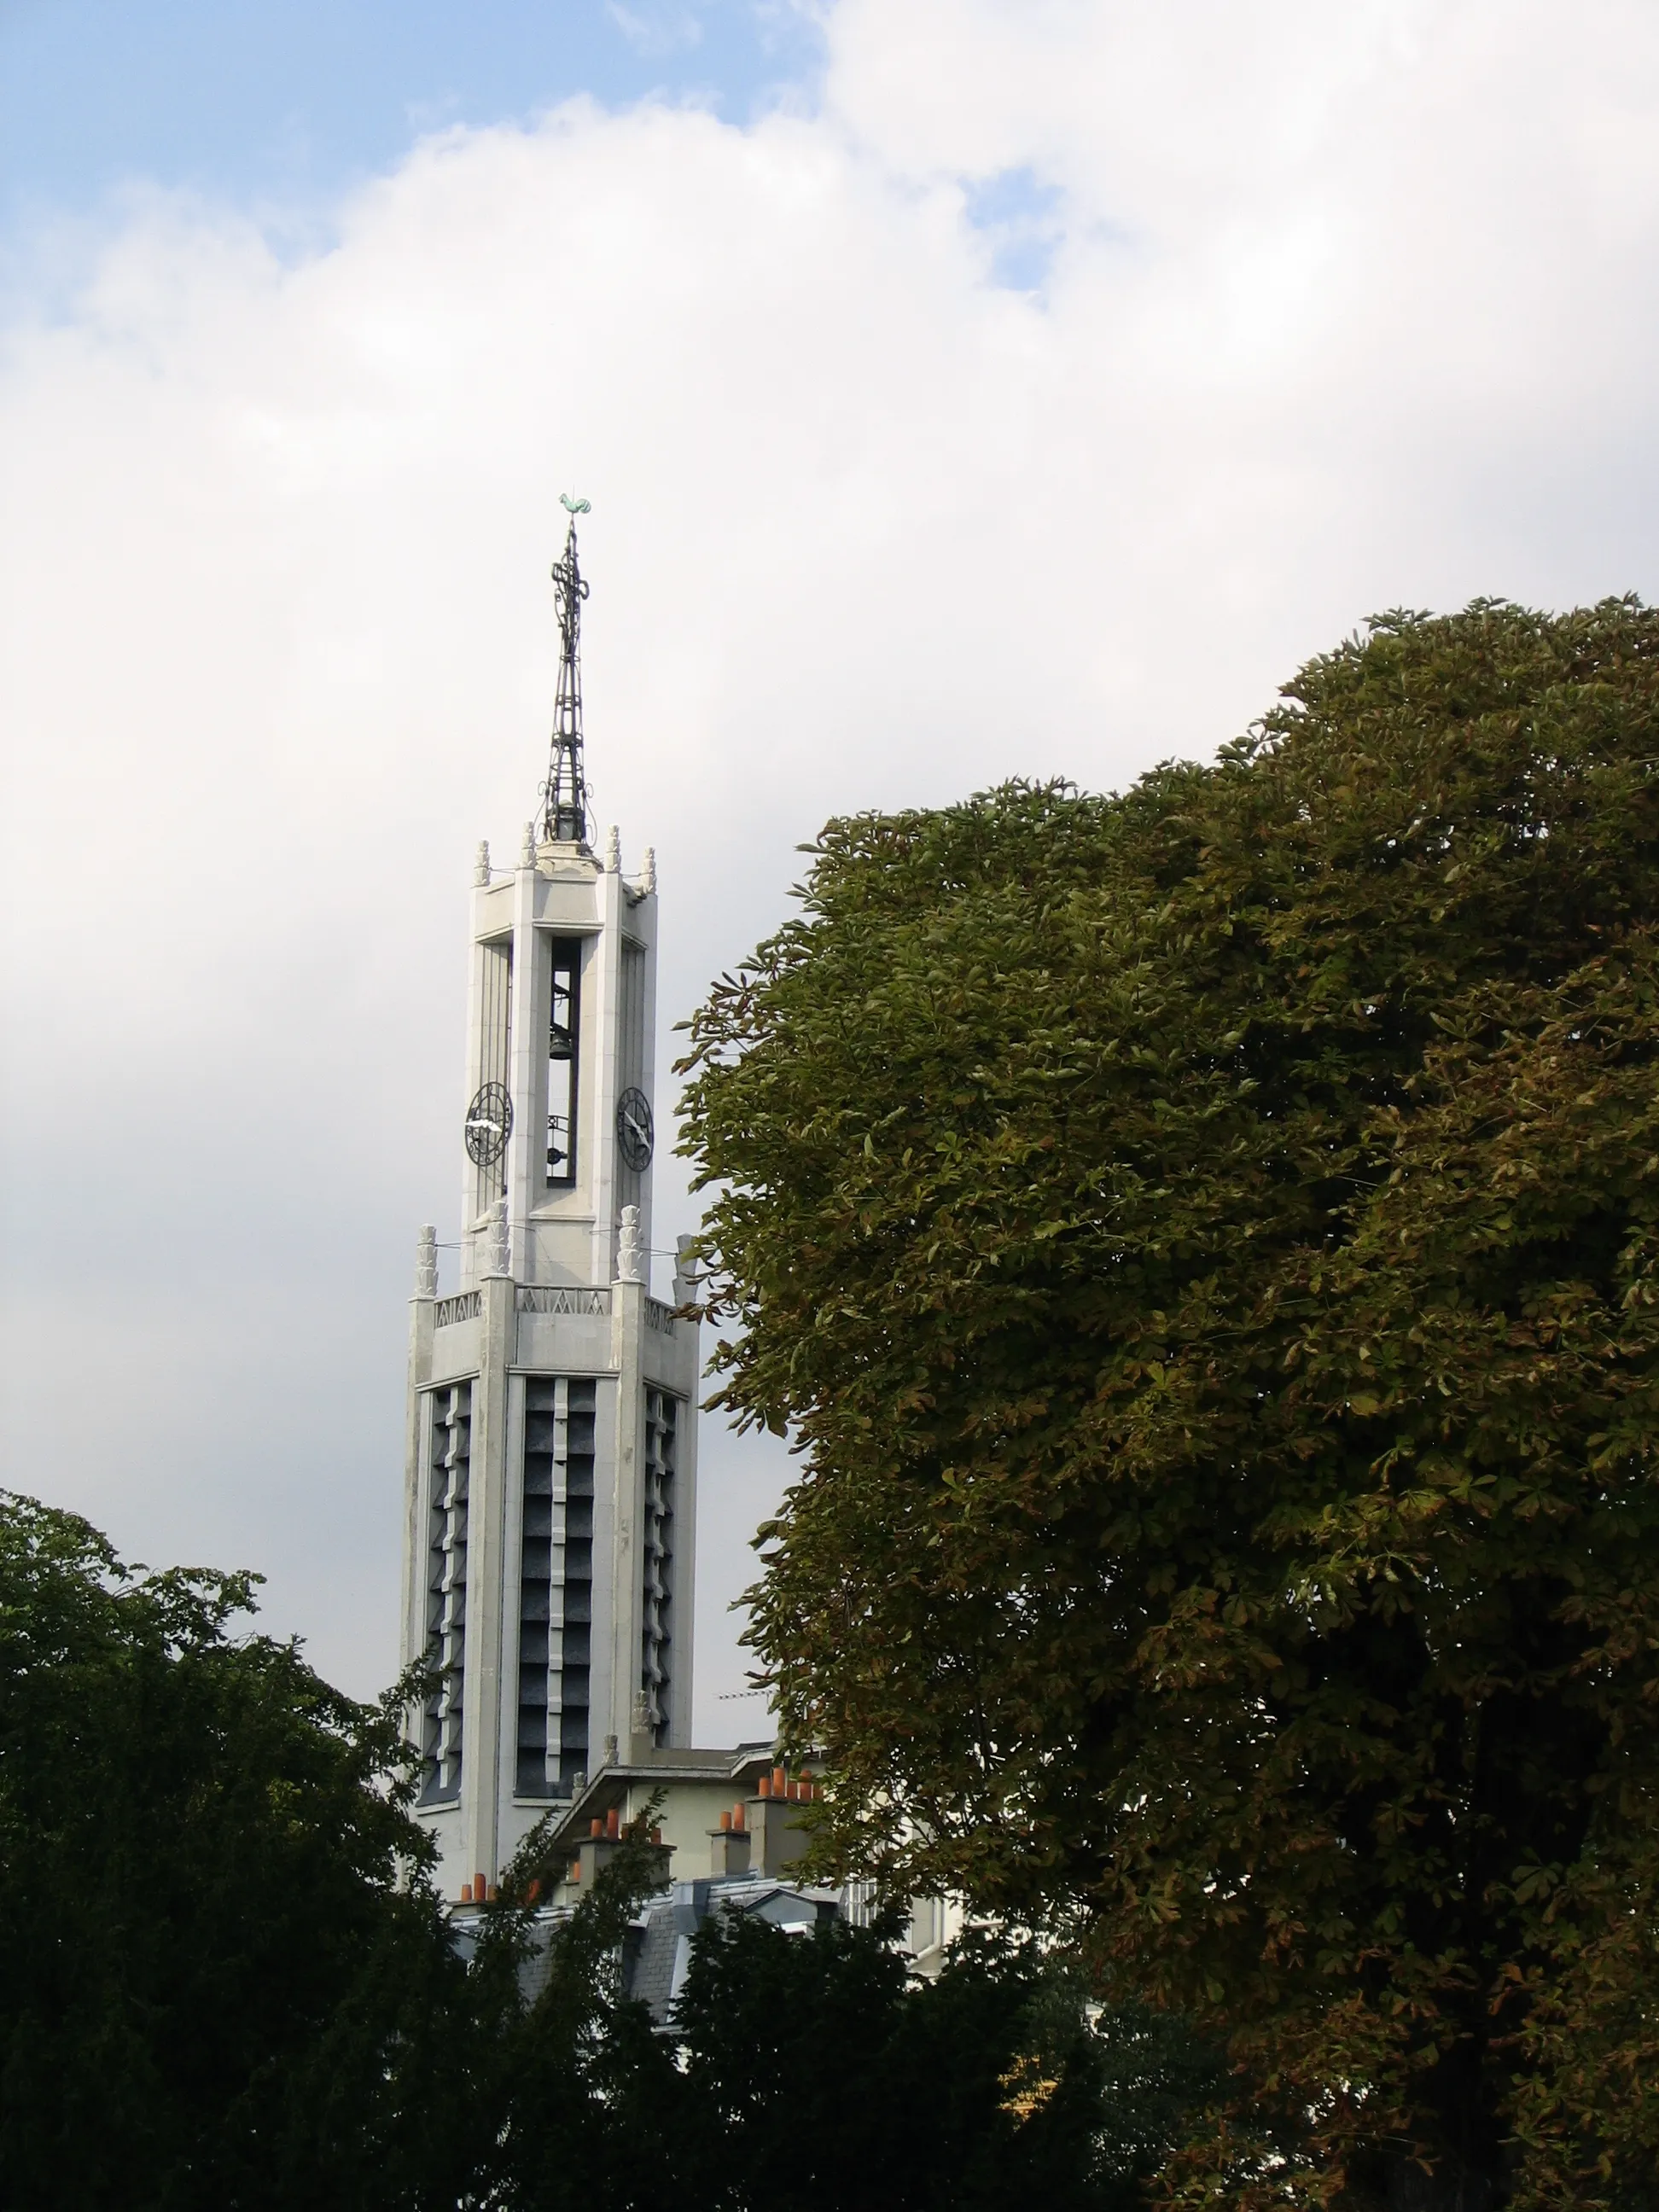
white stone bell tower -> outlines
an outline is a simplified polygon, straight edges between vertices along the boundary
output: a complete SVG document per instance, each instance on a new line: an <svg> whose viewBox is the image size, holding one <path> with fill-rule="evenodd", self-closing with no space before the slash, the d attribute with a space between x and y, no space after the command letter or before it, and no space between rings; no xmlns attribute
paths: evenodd
<svg viewBox="0 0 1659 2212"><path fill-rule="evenodd" d="M412 1309L406 1450L404 1657L428 1656L437 1675L422 1716L425 1771L419 1813L438 1835L448 1889L481 1872L491 1880L549 1808L569 1803L598 1767L690 1744L698 1328L678 1261L672 1305L650 1296L657 888L651 854L636 878L623 876L614 830L598 858L590 848L581 736L578 501L562 558L555 567L562 647L552 761L540 821L527 824L516 869L496 872L480 847L473 896L465 1109L456 1116L463 1185L459 1290L438 1297L435 1232L422 1231Z"/></svg>

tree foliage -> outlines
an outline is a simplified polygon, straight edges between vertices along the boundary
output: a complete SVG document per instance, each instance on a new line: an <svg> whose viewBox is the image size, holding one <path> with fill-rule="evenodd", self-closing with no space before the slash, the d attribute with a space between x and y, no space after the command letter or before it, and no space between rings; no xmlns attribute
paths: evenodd
<svg viewBox="0 0 1659 2212"><path fill-rule="evenodd" d="M947 810L832 822L815 847L800 914L714 990L692 1025L687 1145L714 1194L707 1234L726 1407L796 1439L803 1468L769 1536L752 1632L795 1740L824 1745L840 1776L825 1826L830 1852L1018 1915L1078 1911L1115 1982L1224 2030L1257 2101L1214 2119L1166 2187L1237 2203L1643 2203L1659 2149L1653 2079L1659 1523L1654 1445L1659 1343L1659 617L1627 600L1553 619L1486 602L1449 619L1395 615L1304 669L1261 726L1206 767L1166 765L1118 798L1013 785Z"/></svg>
<svg viewBox="0 0 1659 2212"><path fill-rule="evenodd" d="M501 2023L494 2062L501 2124L480 2199L508 2212L647 2212L665 2202L732 2212L778 2195L811 2212L984 2212L1030 2197L1079 2212L1131 2212L1188 2107L1212 2087L1216 2060L1181 2025L1138 2011L1091 2016L1082 1983L1065 1959L983 1930L963 1938L931 1982L911 1973L890 1917L863 1927L830 1918L809 1932L788 1931L738 1909L713 1911L692 1939L689 1969L666 2033L623 1990L618 1963L653 1875L640 1820L633 1845L615 1857L565 1921L539 1932L522 1901L492 1908L488 1940L539 1966L540 1989ZM522 1900L534 1849L521 1858L513 1891Z"/></svg>
<svg viewBox="0 0 1659 2212"><path fill-rule="evenodd" d="M477 2170L471 2202L510 2212L589 2212L596 2205L633 2212L659 2206L678 2166L680 2080L672 2045L655 2032L648 2009L624 1994L623 1959L636 1911L658 1875L647 1837L656 1812L655 1802L623 1835L623 1847L564 1920L546 1931L537 1928L535 1896L558 1872L551 1818L527 1839L504 1882L502 1898L477 1924L477 1970L511 1970L494 2017L489 2065L492 2140Z"/></svg>
<svg viewBox="0 0 1659 2212"><path fill-rule="evenodd" d="M1123 2212L1210 2063L1182 2033L1136 2017L1091 2026L1076 1985L1030 1948L970 1946L935 1984L917 1984L882 1928L830 1928L805 1941L759 1923L714 1917L696 1947L679 2025L668 2035L626 1994L623 1962L657 1870L647 1812L576 1908L549 1928L531 1885L552 1873L550 1824L530 1841L488 1911L452 1923L423 1875L430 1844L406 1812L413 1766L398 1732L404 1685L376 1708L340 1698L288 1645L230 1632L252 1598L251 1577L129 1571L83 1521L0 1494L0 2206L50 2212L645 2212L668 2202L732 2212L778 2189L809 2212L920 2212L996 2202L1032 2185L1078 2211Z"/></svg>
<svg viewBox="0 0 1659 2212"><path fill-rule="evenodd" d="M252 1601L252 1577L199 1571L134 1572L79 1518L0 1492L0 2203L38 2212L146 2208L452 2206L471 2157L465 2064L470 1984L419 1868L430 1846L405 1813L407 1773L395 1703L365 1708L329 1688L289 1644L228 1632Z"/></svg>
<svg viewBox="0 0 1659 2212"><path fill-rule="evenodd" d="M719 2212L738 2212L773 2191L824 2212L988 2212L1022 2200L1066 2205L1075 2212L1133 2212L1142 2180L1172 2137L1174 2118L1208 2081L1209 2058L1180 2028L1135 2016L1087 2020L1081 1987L1062 1964L985 1935L959 1943L935 1981L916 1981L890 1943L891 1929L826 1922L805 1938L734 1914L712 1917L699 1937L675 2021L683 2050L693 2202Z"/></svg>

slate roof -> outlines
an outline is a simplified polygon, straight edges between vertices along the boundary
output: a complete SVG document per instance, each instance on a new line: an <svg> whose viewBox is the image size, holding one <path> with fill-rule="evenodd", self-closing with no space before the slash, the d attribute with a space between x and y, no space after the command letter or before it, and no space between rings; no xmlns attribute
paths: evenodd
<svg viewBox="0 0 1659 2212"><path fill-rule="evenodd" d="M679 1881L645 1902L635 1917L622 1955L625 1993L646 2004L656 2026L665 2030L672 2025L672 2010L689 1966L692 1936L712 1911L731 1911L755 1917L791 1931L806 1932L821 1922L841 1917L836 1892L798 1887L777 1880L744 1875ZM554 1929L569 1916L571 1906L547 1907L535 1917L535 1949L520 1968L520 1984L526 1999L532 2000L546 1987L548 1947Z"/></svg>

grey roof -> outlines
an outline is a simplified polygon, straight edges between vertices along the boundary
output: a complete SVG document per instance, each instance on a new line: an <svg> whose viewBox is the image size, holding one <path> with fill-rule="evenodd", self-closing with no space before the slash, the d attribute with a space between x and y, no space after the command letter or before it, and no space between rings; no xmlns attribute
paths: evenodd
<svg viewBox="0 0 1659 2212"><path fill-rule="evenodd" d="M672 1912L647 1908L636 1924L637 1942L630 1943L624 1954L624 1985L629 1996L644 2002L659 2025L666 2021L672 2002L684 1980L689 1954L689 1938L677 1928Z"/></svg>
<svg viewBox="0 0 1659 2212"><path fill-rule="evenodd" d="M670 2027L672 2007L689 1967L692 1936L713 1911L726 1911L751 1916L792 1932L803 1932L842 1915L839 1897L834 1891L799 1887L775 1879L743 1875L678 1881L646 1901L636 1914L623 1948L621 1962L624 1992L645 2003L659 2028ZM574 1905L544 1906L532 1918L531 1953L520 1967L520 1989L527 2001L533 2001L548 1984L548 1947L555 1929L570 1917ZM473 1947L470 1924L452 1917L452 1939L470 1955Z"/></svg>
<svg viewBox="0 0 1659 2212"><path fill-rule="evenodd" d="M668 1891L647 1901L635 1923L640 1939L624 1955L624 1984L629 1995L646 2003L659 2028L670 2026L672 2003L682 1987L690 1960L691 1937L713 1911L726 1911L753 1917L787 1929L805 1931L841 1915L838 1899L835 1892L798 1887L777 1880L746 1876L708 1877L673 1883Z"/></svg>

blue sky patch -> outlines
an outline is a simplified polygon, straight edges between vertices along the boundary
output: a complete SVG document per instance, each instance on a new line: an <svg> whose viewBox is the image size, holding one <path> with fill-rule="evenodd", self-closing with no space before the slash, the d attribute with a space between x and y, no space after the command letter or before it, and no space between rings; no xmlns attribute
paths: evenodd
<svg viewBox="0 0 1659 2212"><path fill-rule="evenodd" d="M1045 283L1054 253L1063 232L1060 190L1028 166L1019 166L967 184L964 197L965 213L970 226L986 234L992 246L992 281L1006 289L1025 292L1040 291Z"/></svg>
<svg viewBox="0 0 1659 2212"><path fill-rule="evenodd" d="M450 125L521 121L576 93L621 106L654 93L702 101L740 121L787 88L811 86L821 64L821 42L811 15L793 0L0 0L0 218L9 224L47 209L83 214L122 184L138 179L246 204L321 198L393 164L421 135Z"/></svg>

